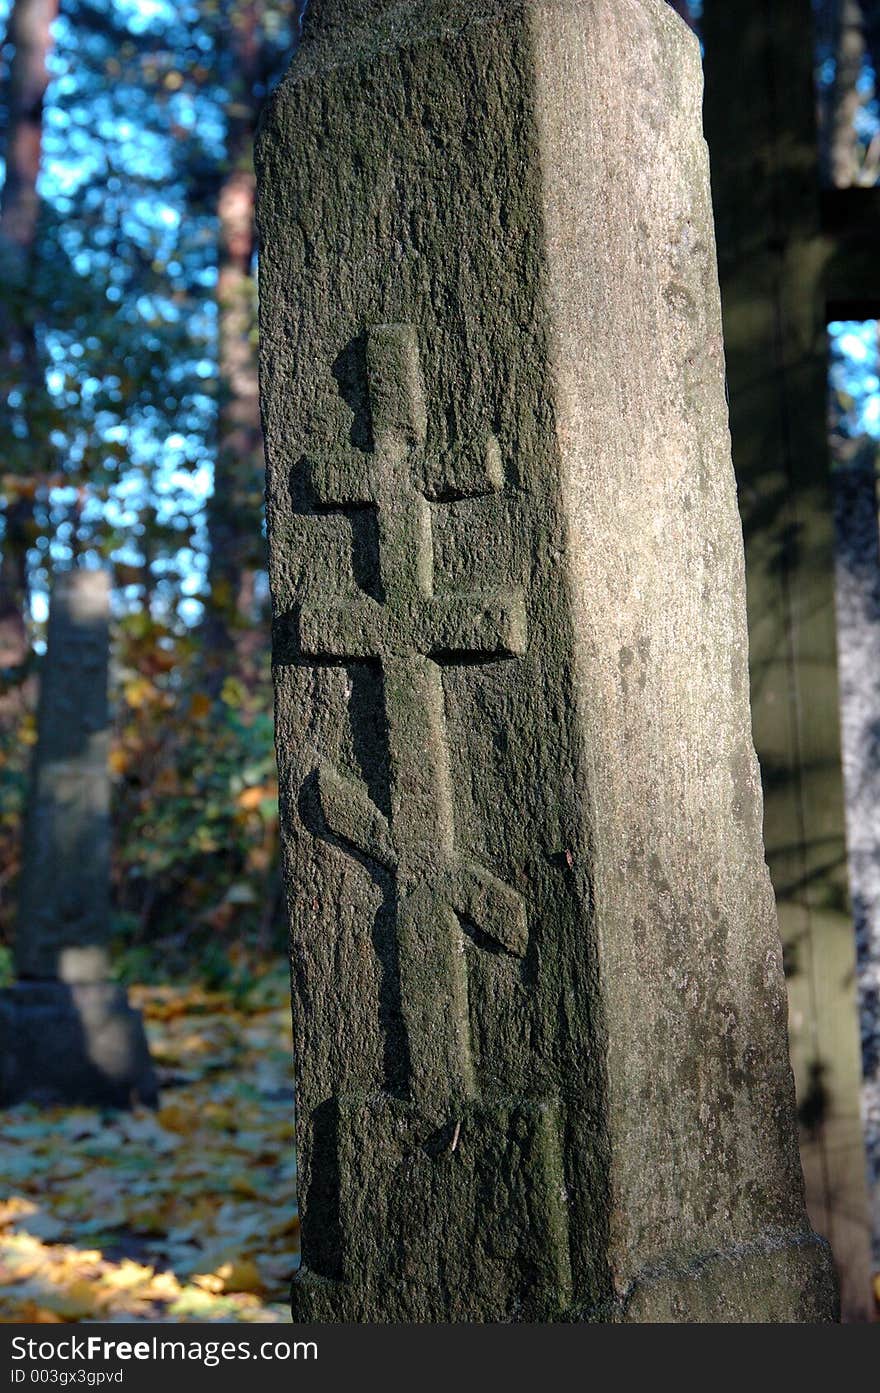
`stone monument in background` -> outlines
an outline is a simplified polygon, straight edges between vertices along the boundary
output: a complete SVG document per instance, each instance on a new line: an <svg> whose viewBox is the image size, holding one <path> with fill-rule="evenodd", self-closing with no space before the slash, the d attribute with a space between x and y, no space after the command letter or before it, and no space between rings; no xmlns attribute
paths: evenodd
<svg viewBox="0 0 880 1393"><path fill-rule="evenodd" d="M832 482L827 434L828 320L880 316L875 189L821 190L814 79L814 8L809 0L742 0L705 6L706 129L710 145L735 466L745 535L751 657L752 724L765 784L764 837L786 955L791 1054L799 1091L802 1157L811 1222L833 1244L845 1321L873 1319L871 1229L860 1096L862 1074L856 994L856 936L847 890L847 849L841 764L840 679L848 696L855 676L846 651L838 671L837 639L845 646L859 607L871 599L853 588L852 541L841 561L840 629L835 624L835 512L840 526L854 504L854 532L862 532L858 474ZM871 828L856 828L858 814L870 806L870 791L863 787L849 813L855 917L865 910L862 851ZM852 773L852 726L843 731L847 763ZM869 661L864 633L859 644L862 680ZM880 1144L873 1144L874 1177L880 1175ZM863 763L858 782L871 780L870 766Z"/></svg>
<svg viewBox="0 0 880 1393"><path fill-rule="evenodd" d="M291 925L303 1262L292 1296L295 1320L829 1321L836 1307L829 1252L806 1220L797 1142L780 947L762 844L760 790L750 728L742 544L727 432L723 352L697 42L663 0L312 1L298 58L267 112L259 146L262 342L282 826Z"/></svg>
<svg viewBox="0 0 880 1393"><path fill-rule="evenodd" d="M141 1019L128 1005L124 989L111 979L107 948L109 928L109 752L108 681L110 576L104 571L75 570L58 577L51 596L47 649L41 672L37 734L28 799L15 952L16 984L0 993L0 1102L11 1103L26 1098L42 1102L91 1102L117 1106L156 1101L156 1087Z"/></svg>

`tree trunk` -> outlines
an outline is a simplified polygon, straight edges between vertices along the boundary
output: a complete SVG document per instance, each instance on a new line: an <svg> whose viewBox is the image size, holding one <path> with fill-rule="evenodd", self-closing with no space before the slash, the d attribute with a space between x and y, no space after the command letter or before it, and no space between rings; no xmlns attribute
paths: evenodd
<svg viewBox="0 0 880 1393"><path fill-rule="evenodd" d="M14 48L9 84L5 182L0 199L0 393L4 433L11 432L13 411L9 396L17 389L31 399L39 380L33 309L29 301L39 204L37 182L41 159L43 103L48 81L47 59L51 43L51 25L57 14L58 0L15 0L8 33ZM0 669L21 669L29 652L25 614L28 600L27 555L33 506L33 479L23 479L19 490L13 481L8 487L0 568Z"/></svg>
<svg viewBox="0 0 880 1393"><path fill-rule="evenodd" d="M880 0L861 0L861 5L863 16L863 31L866 50L875 74L875 99L880 93Z"/></svg>
<svg viewBox="0 0 880 1393"><path fill-rule="evenodd" d="M830 182L836 188L852 187L857 184L859 167L855 121L860 104L860 97L857 86L866 54L864 7L860 0L838 0L835 10L834 48L836 64L829 134L829 148L828 155Z"/></svg>
<svg viewBox="0 0 880 1393"><path fill-rule="evenodd" d="M227 671L246 676L254 655L251 611L256 550L260 545L260 514L263 486L255 321L255 288L252 272L255 249L253 143L257 112L255 92L263 60L259 23L260 4L252 2L237 9L233 38L235 62L235 84L228 113L226 171L218 199L219 236L218 317L220 392L218 444L213 495L208 510L210 549L209 575L210 595L204 630L209 686L218 690Z"/></svg>

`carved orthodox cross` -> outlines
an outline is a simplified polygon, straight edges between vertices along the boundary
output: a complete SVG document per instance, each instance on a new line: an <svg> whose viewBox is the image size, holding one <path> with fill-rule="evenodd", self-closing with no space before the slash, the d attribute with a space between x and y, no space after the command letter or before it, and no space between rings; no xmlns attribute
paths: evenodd
<svg viewBox="0 0 880 1393"><path fill-rule="evenodd" d="M317 660L378 660L382 669L390 764L390 819L371 800L365 785L324 764L318 771L319 800L328 830L396 875L396 924L402 1008L408 1038L413 1102L428 1110L447 1100L473 1095L465 963L459 916L474 924L511 954L524 954L528 930L521 895L457 850L440 665L477 658L513 657L525 651L526 627L522 593L517 590L444 594L434 593L430 501L446 501L498 491L504 482L497 444L491 437L479 452L458 450L433 460L425 456L426 416L416 333L411 325L372 328L368 335L367 364L374 453L352 452L312 466L314 492L326 508L374 508L377 514L381 603L361 591L327 604L305 605L299 618L302 654Z"/></svg>

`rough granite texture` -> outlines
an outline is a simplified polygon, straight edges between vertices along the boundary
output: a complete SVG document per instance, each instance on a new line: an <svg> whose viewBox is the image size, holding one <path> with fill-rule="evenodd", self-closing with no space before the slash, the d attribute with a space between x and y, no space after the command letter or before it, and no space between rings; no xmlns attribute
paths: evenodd
<svg viewBox="0 0 880 1393"><path fill-rule="evenodd" d="M749 723L742 545L727 435L720 319L696 40L661 0L388 4L313 0L300 52L268 110L258 146L262 359L282 827L291 930L303 1262L292 1296L295 1320L833 1320L835 1305L829 1254L806 1223L787 1047L780 949L762 845L760 791Z"/></svg>
<svg viewBox="0 0 880 1393"><path fill-rule="evenodd" d="M51 598L46 657L42 664L37 737L31 772L15 950L18 983L0 993L0 1103L29 1098L42 1102L85 1102L127 1107L132 1100L155 1101L156 1086L140 1016L129 1008L124 990L111 981L106 947L109 933L109 724L107 691L109 650L110 577L103 571L76 570L57 577Z"/></svg>

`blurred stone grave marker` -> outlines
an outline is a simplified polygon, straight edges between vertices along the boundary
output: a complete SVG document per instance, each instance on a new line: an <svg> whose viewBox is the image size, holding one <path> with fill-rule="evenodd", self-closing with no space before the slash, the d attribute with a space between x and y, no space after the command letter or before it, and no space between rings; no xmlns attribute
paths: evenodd
<svg viewBox="0 0 880 1393"><path fill-rule="evenodd" d="M107 950L109 930L109 755L108 678L110 578L106 572L78 569L57 577L51 597L47 648L42 668L37 728L28 798L15 953L16 982L0 994L0 1099L7 1103L23 1100L127 1106L156 1100L156 1085L140 1016L129 1007L124 989L112 980Z"/></svg>

